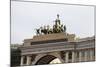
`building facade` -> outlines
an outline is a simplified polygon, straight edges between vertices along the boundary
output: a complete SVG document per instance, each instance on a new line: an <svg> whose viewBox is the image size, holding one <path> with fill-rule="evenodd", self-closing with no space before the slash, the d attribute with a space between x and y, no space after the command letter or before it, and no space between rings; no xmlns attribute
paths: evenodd
<svg viewBox="0 0 100 67"><path fill-rule="evenodd" d="M79 39L75 39L75 34L70 34L66 32L66 26L62 24L61 23L60 18L59 20L59 15L57 15L57 19L55 21L55 26L54 24L52 29L51 30L49 26L48 25L46 29L45 25L43 29L41 26L41 28L36 30L37 34L38 35L33 36L33 38L29 39L25 39L23 45L17 48L21 51L20 54L20 66L31 65L37 65L50 64L51 61L57 58L59 59L61 63L69 63L84 62L95 61L95 36L84 38ZM13 53L12 55L14 55Z"/></svg>
<svg viewBox="0 0 100 67"><path fill-rule="evenodd" d="M11 58L10 56L11 60L11 67L16 66L20 66L20 65L21 61L20 63L21 57L21 50L19 49L20 45L16 44L11 44Z"/></svg>
<svg viewBox="0 0 100 67"><path fill-rule="evenodd" d="M55 33L57 34L50 34L46 35L34 36L33 39L26 39L25 38L24 43L22 47L20 47L21 51L21 61L20 65L34 65L49 64L53 59L58 58L60 58L58 59L62 62L60 63L69 63L82 62L95 61L95 38L94 36L92 37L85 38L77 40L74 40L75 35L73 34L59 33Z"/></svg>

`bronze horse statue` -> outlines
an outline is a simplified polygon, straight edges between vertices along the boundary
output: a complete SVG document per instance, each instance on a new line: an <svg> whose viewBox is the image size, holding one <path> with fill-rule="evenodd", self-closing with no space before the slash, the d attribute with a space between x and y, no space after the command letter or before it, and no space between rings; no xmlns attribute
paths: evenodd
<svg viewBox="0 0 100 67"><path fill-rule="evenodd" d="M66 26L62 24L62 26L60 23L59 14L57 14L57 19L55 21L55 25L54 23L53 28L50 28L48 24L48 26L44 26L44 27L45 28L41 27L38 29L36 29L36 33L37 35L44 34L48 34L57 33L66 32Z"/></svg>
<svg viewBox="0 0 100 67"><path fill-rule="evenodd" d="M42 34L46 34L59 33L67 31L66 30L66 26L64 25L65 26L62 25L57 27L55 24L53 27L53 30L52 28L48 29L43 28L45 29L42 28L36 29L37 35Z"/></svg>

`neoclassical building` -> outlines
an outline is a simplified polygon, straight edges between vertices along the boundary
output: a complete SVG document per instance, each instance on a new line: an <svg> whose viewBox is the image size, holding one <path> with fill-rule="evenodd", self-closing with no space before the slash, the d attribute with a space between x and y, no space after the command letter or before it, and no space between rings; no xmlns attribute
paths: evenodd
<svg viewBox="0 0 100 67"><path fill-rule="evenodd" d="M23 44L24 45L20 47L21 53L21 62L20 64L21 66L26 65L37 65L48 64L53 60L56 58L58 58L61 62L62 63L71 63L80 62L95 61L95 36L83 38L77 39L74 38L76 37L75 34L70 34L66 32L66 26L65 28L63 24L62 26L60 19L59 20L59 15L57 15L57 19L55 21L55 26L54 24L53 29L49 29L48 27L43 30L41 28L41 31L37 30L37 35L33 36L33 38L29 39L25 39Z"/></svg>
<svg viewBox="0 0 100 67"><path fill-rule="evenodd" d="M24 41L23 45L19 47L20 53L20 66L31 65L37 65L50 64L51 61L57 58L59 59L61 63L69 63L84 62L95 61L95 36L83 38L77 39L76 38L75 34L70 34L66 32L66 27L63 26L65 25L61 25L59 17L59 15L57 15L57 19L55 20L55 24L52 29L49 29L49 27L42 29L42 27L40 31L40 29L37 29L37 35L35 35L30 39L24 39Z"/></svg>
<svg viewBox="0 0 100 67"><path fill-rule="evenodd" d="M33 39L25 39L24 42L23 46L20 47L21 51L21 61L20 65L36 65L49 64L53 59L58 58L61 62L62 63L70 63L81 62L94 61L95 59L95 37L93 36L94 37L89 37L77 40L74 40L74 35L72 34L61 33L57 33L55 34L50 34L46 35L34 36Z"/></svg>

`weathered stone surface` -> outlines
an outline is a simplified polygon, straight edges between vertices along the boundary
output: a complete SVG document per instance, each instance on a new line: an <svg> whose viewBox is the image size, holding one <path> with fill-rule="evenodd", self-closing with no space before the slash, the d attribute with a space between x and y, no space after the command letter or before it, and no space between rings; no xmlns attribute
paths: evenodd
<svg viewBox="0 0 100 67"><path fill-rule="evenodd" d="M49 34L45 35L35 36L33 37L33 41L38 41L51 40L62 39L67 38L66 35L66 33L56 33L52 34Z"/></svg>
<svg viewBox="0 0 100 67"><path fill-rule="evenodd" d="M31 45L31 42L39 42L46 41L53 40L66 39L66 42L68 39L69 42L73 42L75 37L75 35L73 34L60 33L56 33L52 34L42 35L37 36L33 36L33 38L31 39L25 39L24 41L24 45L27 46Z"/></svg>

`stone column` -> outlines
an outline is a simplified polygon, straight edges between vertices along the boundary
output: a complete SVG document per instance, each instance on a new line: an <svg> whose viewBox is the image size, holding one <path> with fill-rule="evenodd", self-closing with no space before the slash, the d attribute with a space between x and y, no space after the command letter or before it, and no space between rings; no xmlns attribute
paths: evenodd
<svg viewBox="0 0 100 67"><path fill-rule="evenodd" d="M24 57L25 56L21 56L21 65L20 63L21 67L23 65Z"/></svg>
<svg viewBox="0 0 100 67"><path fill-rule="evenodd" d="M72 62L75 62L75 52L73 50L72 55Z"/></svg>
<svg viewBox="0 0 100 67"><path fill-rule="evenodd" d="M94 60L93 59L93 50L90 50L90 61Z"/></svg>
<svg viewBox="0 0 100 67"><path fill-rule="evenodd" d="M80 50L79 55L79 62L83 61L82 60L82 52Z"/></svg>
<svg viewBox="0 0 100 67"><path fill-rule="evenodd" d="M83 60L88 61L87 58L87 51L85 51L85 59Z"/></svg>
<svg viewBox="0 0 100 67"><path fill-rule="evenodd" d="M65 55L65 62L68 63L69 59L68 58L69 52L66 52Z"/></svg>
<svg viewBox="0 0 100 67"><path fill-rule="evenodd" d="M29 56L27 56L27 65L30 65L31 61L31 57Z"/></svg>

